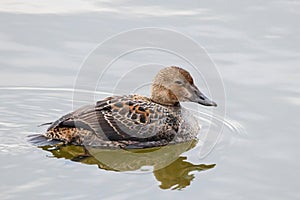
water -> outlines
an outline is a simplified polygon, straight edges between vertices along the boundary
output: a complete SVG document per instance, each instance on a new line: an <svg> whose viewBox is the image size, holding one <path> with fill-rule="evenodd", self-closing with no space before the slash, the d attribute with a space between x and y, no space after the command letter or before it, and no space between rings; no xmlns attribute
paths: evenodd
<svg viewBox="0 0 300 200"><path fill-rule="evenodd" d="M298 191L299 184L299 125L298 120L300 100L299 53L299 29L298 22L300 4L296 1L232 1L226 4L216 1L180 3L167 2L161 3L135 3L123 1L113 3L105 1L67 1L35 2L23 4L18 1L1 1L0 6L0 49L1 53L0 98L0 140L1 176L0 199L39 199L43 198L76 199L88 198L93 199L171 198L176 199L188 198L225 199L299 199L300 195ZM82 150L75 148L49 151L38 148L27 142L27 135L43 132L46 128L37 126L55 119L73 109L73 87L79 68L89 52L98 44L112 35L134 28L149 27L149 26L173 29L191 37L205 48L215 63L222 77L226 96L226 112L225 125L217 144L207 156L199 157L199 142L195 148L181 154L174 164L153 172L147 168L137 172L128 171L118 172L100 166L91 158L81 158ZM203 124L203 131L207 130L211 111L205 108L198 108L199 119ZM147 95L147 87L137 91ZM100 93L99 97L103 97L106 93ZM120 75L116 70L115 77ZM217 117L217 121L223 120Z"/></svg>

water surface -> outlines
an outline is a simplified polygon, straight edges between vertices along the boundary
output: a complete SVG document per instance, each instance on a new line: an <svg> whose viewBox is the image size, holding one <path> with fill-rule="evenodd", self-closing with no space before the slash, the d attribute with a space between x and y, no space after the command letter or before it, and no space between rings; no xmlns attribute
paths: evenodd
<svg viewBox="0 0 300 200"><path fill-rule="evenodd" d="M267 2L253 1L231 1L226 4L216 1L182 3L178 2L144 3L134 3L130 1L83 1L78 0L71 3L67 1L22 4L18 1L1 1L0 6L0 46L1 56L0 67L1 71L0 80L0 140L1 176L0 199L39 199L43 198L72 199L100 199L165 198L180 199L185 198L200 199L299 199L299 139L300 71L299 38L300 33L298 23L300 4L296 1L288 1L272 0ZM98 44L112 35L130 29L152 26L173 29L191 37L204 47L214 61L223 79L226 95L227 123L217 144L211 153L203 159L199 157L197 147L181 154L174 164L155 172L148 171L140 173L119 172L102 167L89 158L73 159L75 155L67 155L62 151L58 152L54 149L49 152L34 146L27 142L27 135L44 132L46 127L37 127L42 123L49 122L72 110L72 90L79 68L87 54ZM82 153L80 149L74 148L67 152ZM205 113L206 109L198 108ZM116 70L116 77L120 75ZM114 83L113 76L110 82Z"/></svg>

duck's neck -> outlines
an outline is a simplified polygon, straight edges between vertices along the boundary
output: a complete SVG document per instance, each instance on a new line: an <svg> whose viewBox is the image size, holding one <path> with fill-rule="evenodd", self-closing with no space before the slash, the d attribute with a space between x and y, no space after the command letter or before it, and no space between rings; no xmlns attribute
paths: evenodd
<svg viewBox="0 0 300 200"><path fill-rule="evenodd" d="M152 86L151 93L151 100L156 103L166 106L180 106L180 104L177 98L172 92L171 90L164 87L165 86L153 84Z"/></svg>

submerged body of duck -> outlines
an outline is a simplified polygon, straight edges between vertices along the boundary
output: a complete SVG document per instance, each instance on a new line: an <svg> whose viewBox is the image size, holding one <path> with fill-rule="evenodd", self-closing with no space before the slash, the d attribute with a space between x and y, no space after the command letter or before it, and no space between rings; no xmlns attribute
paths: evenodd
<svg viewBox="0 0 300 200"><path fill-rule="evenodd" d="M187 71L178 67L168 67L161 70L156 76L153 82L151 96L150 98L138 95L113 96L97 102L96 104L85 106L60 118L49 127L45 135L49 139L57 140L78 145L83 145L103 147L142 148L158 146L189 141L195 139L199 130L199 126L196 119L178 103L185 101L194 102L208 106L216 106L215 103L204 96L193 83L193 79Z"/></svg>

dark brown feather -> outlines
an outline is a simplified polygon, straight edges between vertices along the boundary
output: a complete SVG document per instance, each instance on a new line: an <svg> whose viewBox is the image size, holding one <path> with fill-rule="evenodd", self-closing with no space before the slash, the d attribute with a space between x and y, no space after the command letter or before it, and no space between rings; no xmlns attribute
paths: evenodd
<svg viewBox="0 0 300 200"><path fill-rule="evenodd" d="M76 141L81 142L84 140L85 134L94 134L99 140L108 141L140 141L138 142L165 140L172 140L178 129L180 121L179 115L175 112L180 112L180 109L169 108L155 103L148 99L148 98L135 95L130 95L128 96L119 96L113 97L97 102L96 105L91 105L83 107L62 117L51 125L48 129L46 135L50 138L57 139L61 139L67 142L71 142L76 143ZM67 128L70 131L66 131Z"/></svg>

